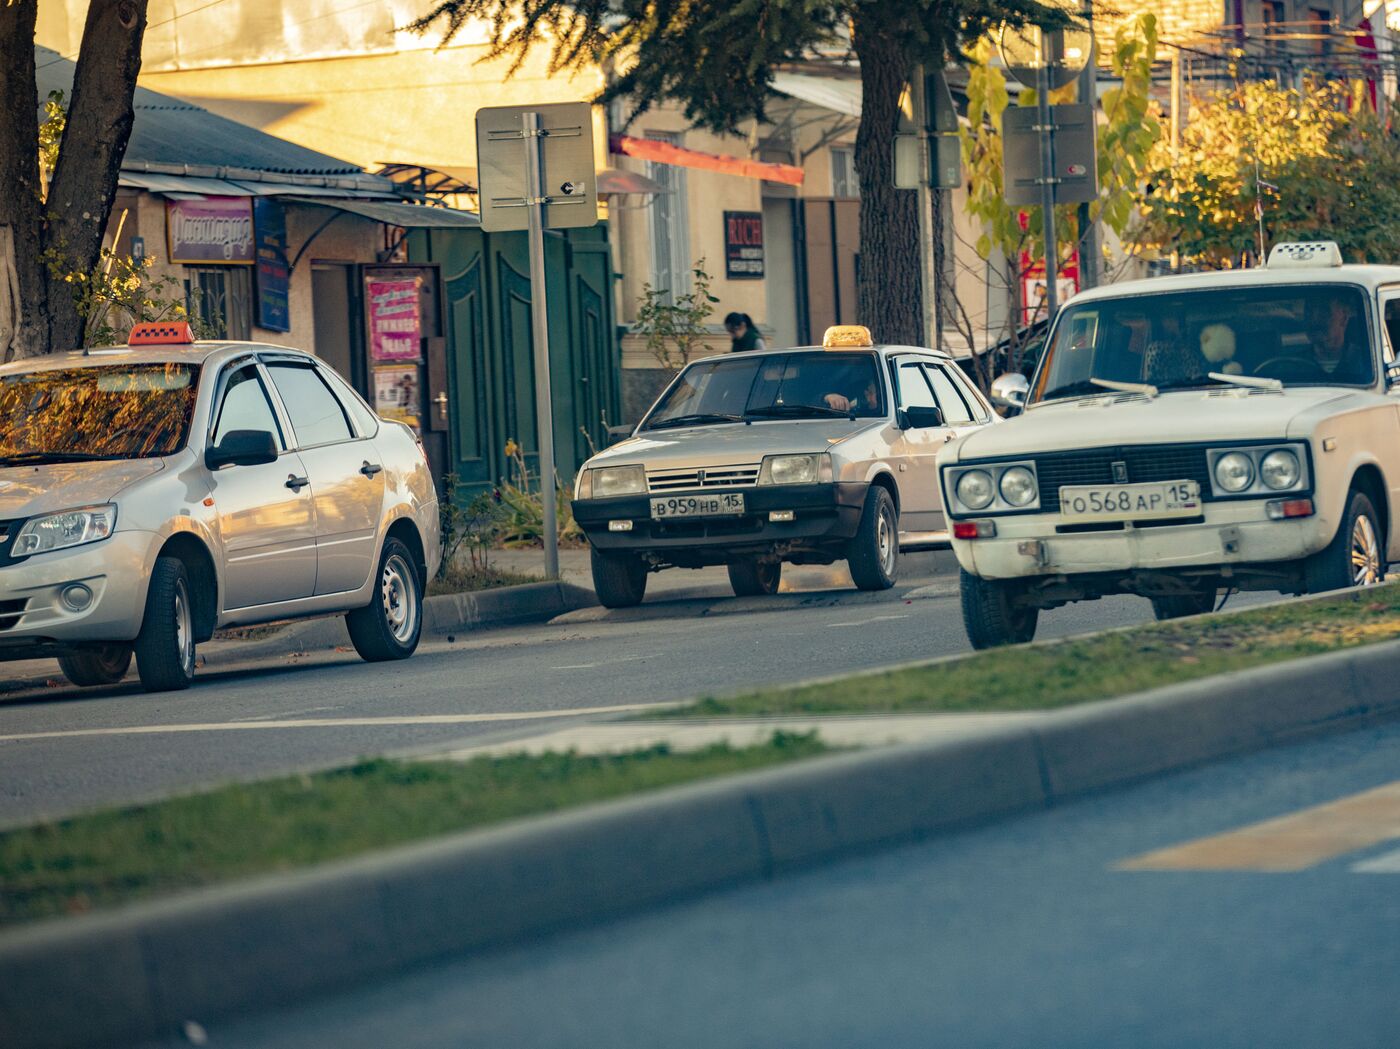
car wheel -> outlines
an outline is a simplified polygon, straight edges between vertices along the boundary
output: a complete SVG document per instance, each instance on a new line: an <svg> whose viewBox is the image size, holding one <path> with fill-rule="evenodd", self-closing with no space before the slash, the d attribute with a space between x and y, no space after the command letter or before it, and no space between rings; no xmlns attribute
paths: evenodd
<svg viewBox="0 0 1400 1049"><path fill-rule="evenodd" d="M345 619L352 643L362 659L371 662L405 659L412 655L420 640L423 615L422 578L409 548L399 539L391 537L385 541L379 564L374 596L368 605L347 613Z"/></svg>
<svg viewBox="0 0 1400 1049"><path fill-rule="evenodd" d="M612 609L636 606L641 602L645 594L647 579L647 567L638 555L624 552L606 552L591 546L590 557L594 588L600 602L604 607Z"/></svg>
<svg viewBox="0 0 1400 1049"><path fill-rule="evenodd" d="M753 559L727 565L730 582L736 596L749 596L770 595L778 593L783 563L761 561Z"/></svg>
<svg viewBox="0 0 1400 1049"><path fill-rule="evenodd" d="M874 591L888 589L893 586L897 578L899 552L898 545L898 517L892 497L883 486L872 485L867 495L857 532L848 545L848 565L853 581L860 590Z"/></svg>
<svg viewBox="0 0 1400 1049"><path fill-rule="evenodd" d="M1034 637L1038 619L1039 608L1016 605L1015 600L1019 588L1017 584L1007 581L981 579L965 571L960 571L961 606L966 633L973 648L978 650L1031 641Z"/></svg>
<svg viewBox="0 0 1400 1049"><path fill-rule="evenodd" d="M1386 568L1385 553L1378 515L1369 497L1364 492L1352 491L1347 511L1335 536L1328 546L1304 561L1305 586L1308 593L1318 593L1357 586L1373 585L1384 581Z"/></svg>
<svg viewBox="0 0 1400 1049"><path fill-rule="evenodd" d="M95 687L118 683L125 677L132 661L132 649L129 645L113 644L94 649L76 652L58 658L60 669L69 682L80 687Z"/></svg>
<svg viewBox="0 0 1400 1049"><path fill-rule="evenodd" d="M173 557L158 557L150 577L142 627L133 647L143 688L152 692L188 689L193 680L195 665L195 646L192 609L187 571L182 561Z"/></svg>
<svg viewBox="0 0 1400 1049"><path fill-rule="evenodd" d="M1169 620L1194 615L1208 613L1214 610L1216 598L1216 591L1191 593L1150 598L1155 618L1159 621Z"/></svg>

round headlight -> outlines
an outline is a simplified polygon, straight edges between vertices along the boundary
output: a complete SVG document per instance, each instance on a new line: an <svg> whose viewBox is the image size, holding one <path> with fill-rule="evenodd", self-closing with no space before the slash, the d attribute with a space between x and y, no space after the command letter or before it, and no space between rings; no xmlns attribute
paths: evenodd
<svg viewBox="0 0 1400 1049"><path fill-rule="evenodd" d="M1007 470L1002 474L999 485L1001 496L1010 505L1016 507L1024 507L1034 502L1038 494L1035 476L1025 467L1016 466Z"/></svg>
<svg viewBox="0 0 1400 1049"><path fill-rule="evenodd" d="M995 492L991 476L986 472L979 470L972 470L963 474L957 481L956 492L958 499L969 509L980 510L988 506L993 500Z"/></svg>
<svg viewBox="0 0 1400 1049"><path fill-rule="evenodd" d="M1285 449L1278 449L1265 456L1260 465L1260 476L1264 484L1271 489L1282 490L1294 487L1300 479L1301 473L1299 461L1294 453Z"/></svg>
<svg viewBox="0 0 1400 1049"><path fill-rule="evenodd" d="M1238 452L1232 452L1218 458L1215 467L1215 479L1220 488L1227 492L1236 493L1249 488L1254 479L1254 468L1252 460L1246 455Z"/></svg>

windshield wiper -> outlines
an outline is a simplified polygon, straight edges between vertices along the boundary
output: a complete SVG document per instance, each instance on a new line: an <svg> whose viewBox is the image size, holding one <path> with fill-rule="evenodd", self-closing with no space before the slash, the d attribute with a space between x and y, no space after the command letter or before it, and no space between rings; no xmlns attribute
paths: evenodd
<svg viewBox="0 0 1400 1049"><path fill-rule="evenodd" d="M852 419L856 418L854 411L846 411L823 405L789 404L791 405L774 405L749 409L747 415L755 417L830 417Z"/></svg>
<svg viewBox="0 0 1400 1049"><path fill-rule="evenodd" d="M68 462L124 459L128 456L81 452L47 451L35 451L0 456L0 466L39 464L47 462Z"/></svg>
<svg viewBox="0 0 1400 1049"><path fill-rule="evenodd" d="M1155 398L1159 391L1157 386L1148 383L1126 382L1091 377L1088 382L1105 390L1115 392L1139 394L1149 398Z"/></svg>
<svg viewBox="0 0 1400 1049"><path fill-rule="evenodd" d="M647 425L646 430L656 430L691 425L700 425L739 422L745 422L744 417L736 415L719 413L695 413L672 417Z"/></svg>
<svg viewBox="0 0 1400 1049"><path fill-rule="evenodd" d="M1237 375L1211 372L1208 377L1219 382L1250 388L1280 391L1285 387L1280 379L1256 376Z"/></svg>

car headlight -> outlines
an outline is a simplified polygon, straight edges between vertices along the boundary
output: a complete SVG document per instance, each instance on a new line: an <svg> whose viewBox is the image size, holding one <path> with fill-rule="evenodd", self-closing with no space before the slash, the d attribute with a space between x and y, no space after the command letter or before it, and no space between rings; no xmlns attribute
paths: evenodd
<svg viewBox="0 0 1400 1049"><path fill-rule="evenodd" d="M1215 479L1220 488L1226 492L1235 493L1241 492L1250 487L1254 480L1254 465L1250 457L1240 452L1230 452L1220 457L1215 463Z"/></svg>
<svg viewBox="0 0 1400 1049"><path fill-rule="evenodd" d="M1265 456L1260 464L1259 472L1262 482L1269 488L1276 491L1288 489L1296 486L1301 476L1301 467L1298 457L1291 451L1284 449L1277 449Z"/></svg>
<svg viewBox="0 0 1400 1049"><path fill-rule="evenodd" d="M64 511L33 518L22 526L13 543L11 556L19 557L72 547L101 540L110 536L115 528L116 505L108 504Z"/></svg>
<svg viewBox="0 0 1400 1049"><path fill-rule="evenodd" d="M1005 502L1014 507L1023 508L1034 502L1038 495L1038 488L1035 476L1025 467L1017 466L1006 470L1002 475L999 482L1000 493Z"/></svg>
<svg viewBox="0 0 1400 1049"><path fill-rule="evenodd" d="M832 478L832 467L830 457L824 453L820 454L777 455L764 457L757 484L809 484L830 482Z"/></svg>
<svg viewBox="0 0 1400 1049"><path fill-rule="evenodd" d="M956 483L956 496L963 505L972 510L981 510L990 505L995 496L995 488L990 474L980 470L970 470L961 475Z"/></svg>
<svg viewBox="0 0 1400 1049"><path fill-rule="evenodd" d="M590 476L585 486L591 481L591 498L605 498L647 492L647 483L644 466L628 466L597 468L589 471Z"/></svg>

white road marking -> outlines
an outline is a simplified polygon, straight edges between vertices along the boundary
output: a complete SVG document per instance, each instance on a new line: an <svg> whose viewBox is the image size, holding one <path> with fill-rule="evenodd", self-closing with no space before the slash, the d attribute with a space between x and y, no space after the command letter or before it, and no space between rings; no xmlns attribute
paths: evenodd
<svg viewBox="0 0 1400 1049"><path fill-rule="evenodd" d="M890 615L876 616L856 621L832 623L827 624L828 628L845 627L852 627L868 625L883 622L908 618L910 617L906 614Z"/></svg>
<svg viewBox="0 0 1400 1049"><path fill-rule="evenodd" d="M559 670L569 670L592 669L602 666L611 666L616 664L643 661L646 657L636 656L638 657L620 657L616 659L605 661L601 663L590 663L571 665L556 666L550 669Z"/></svg>
<svg viewBox="0 0 1400 1049"><path fill-rule="evenodd" d="M543 719L661 709L677 705L673 703L656 704L631 704L554 710L442 715L417 715L230 722L127 726L0 735L0 742L51 739L196 732L310 728L329 728L467 724L506 721Z"/></svg>
<svg viewBox="0 0 1400 1049"><path fill-rule="evenodd" d="M1400 874L1400 850L1396 850L1352 865L1350 871L1357 873L1369 873Z"/></svg>

